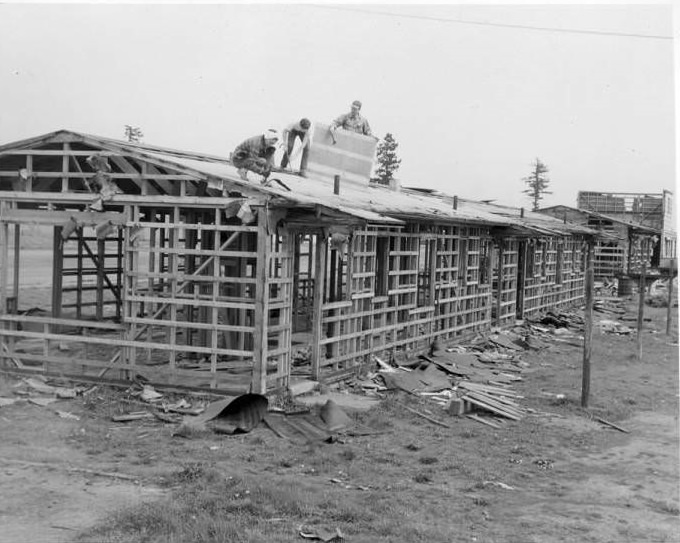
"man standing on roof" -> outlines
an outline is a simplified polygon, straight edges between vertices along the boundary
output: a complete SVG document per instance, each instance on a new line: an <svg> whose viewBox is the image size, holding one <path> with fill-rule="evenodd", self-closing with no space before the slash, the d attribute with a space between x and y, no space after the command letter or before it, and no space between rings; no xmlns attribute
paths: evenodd
<svg viewBox="0 0 680 543"><path fill-rule="evenodd" d="M351 103L351 111L336 118L331 124L330 128L331 132L335 132L338 127L342 129L369 136L372 136L372 132L368 121L359 114L362 104L358 99Z"/></svg>
<svg viewBox="0 0 680 543"><path fill-rule="evenodd" d="M311 123L308 118L302 118L300 121L292 123L284 128L283 133L284 154L281 163L281 168L286 168L289 162L293 160L301 149L302 155L299 173L305 178L306 173L309 145L309 134ZM300 138L300 147L294 152L295 139Z"/></svg>
<svg viewBox="0 0 680 543"><path fill-rule="evenodd" d="M232 164L238 168L239 177L247 181L247 171L252 171L263 176L263 181L267 179L274 164L274 157L279 139L279 135L276 130L270 129L263 134L251 137L247 139L237 146L232 154Z"/></svg>

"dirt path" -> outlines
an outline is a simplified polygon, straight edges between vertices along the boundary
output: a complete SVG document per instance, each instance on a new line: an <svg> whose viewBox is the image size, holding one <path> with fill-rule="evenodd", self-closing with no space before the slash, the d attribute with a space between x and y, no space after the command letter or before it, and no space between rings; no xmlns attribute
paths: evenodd
<svg viewBox="0 0 680 543"><path fill-rule="evenodd" d="M70 410L71 401L59 401L47 407L38 407L23 400L13 405L0 408L0 489L0 543L55 543L72 541L77 532L94 524L117 509L160 496L163 491L152 485L145 485L126 474L124 464L119 471L116 465L104 464L93 455L75 446L78 438L88 432L92 421L60 419L52 407ZM15 381L4 380L0 396L9 397ZM115 477L117 471L121 477Z"/></svg>
<svg viewBox="0 0 680 543"><path fill-rule="evenodd" d="M0 485L3 493L0 497L0 523L2 527L0 542L5 543L66 543L72 541L75 534L103 519L117 509L156 497L160 492L155 489L95 476L86 476L65 471L58 463L49 467L38 467L0 459Z"/></svg>
<svg viewBox="0 0 680 543"><path fill-rule="evenodd" d="M604 446L591 451L557 453L551 477L538 477L529 482L530 488L518 489L521 496L512 507L507 500L499 510L489 510L495 524L516 526L520 529L509 539L497 539L501 541L521 543L544 543L549 541L578 542L628 542L643 543L680 541L680 522L678 518L678 484L679 478L678 455L678 416L650 413L641 413L625 422L625 427L631 434L623 434L611 429ZM583 430L598 431L598 423L583 421Z"/></svg>

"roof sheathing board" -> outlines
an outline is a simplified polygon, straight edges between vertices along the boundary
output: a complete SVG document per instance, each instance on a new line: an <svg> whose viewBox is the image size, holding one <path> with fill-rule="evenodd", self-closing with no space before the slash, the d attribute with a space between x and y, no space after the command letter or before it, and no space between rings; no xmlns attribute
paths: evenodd
<svg viewBox="0 0 680 543"><path fill-rule="evenodd" d="M546 235L597 234L595 230L572 224L565 225L559 220L547 216L529 212L520 218L518 209L510 207L459 199L457 209L453 209L453 198L436 191L410 190L395 191L387 187L364 184L345 180L341 181L339 194L334 194L333 181L311 178L306 178L277 171L272 177L280 178L292 191L287 191L275 183L265 187L259 183L255 174L250 174L253 181L244 181L238 176L237 169L225 158L164 148L61 130L46 135L2 146L0 150L38 144L53 140L80 141L102 149L128 155L164 168L171 168L205 181L214 189L221 190L225 184L250 195L273 196L272 205L280 206L293 205L313 210L319 206L371 222L393 224L402 224L407 220L429 222L482 225L500 227L516 227L530 233Z"/></svg>

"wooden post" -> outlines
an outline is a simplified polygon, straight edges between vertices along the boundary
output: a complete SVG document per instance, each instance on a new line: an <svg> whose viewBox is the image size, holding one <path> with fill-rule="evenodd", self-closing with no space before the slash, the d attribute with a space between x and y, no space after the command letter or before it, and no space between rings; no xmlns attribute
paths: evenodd
<svg viewBox="0 0 680 543"><path fill-rule="evenodd" d="M459 196L455 195L453 197L453 209L456 210L457 210L458 206L458 197Z"/></svg>
<svg viewBox="0 0 680 543"><path fill-rule="evenodd" d="M97 239L97 246L98 256L97 269L96 292L96 317L97 321L103 320L104 308L104 289L106 257L106 246L105 239Z"/></svg>
<svg viewBox="0 0 680 543"><path fill-rule="evenodd" d="M334 194L339 195L340 193L340 175L335 175L334 178Z"/></svg>
<svg viewBox="0 0 680 543"><path fill-rule="evenodd" d="M313 307L312 338L312 358L311 362L312 370L312 380L319 380L321 363L320 365L321 349L320 342L323 336L322 329L322 316L323 294L325 287L325 276L327 245L327 241L324 234L321 233L316 236L316 250Z"/></svg>
<svg viewBox="0 0 680 543"><path fill-rule="evenodd" d="M0 222L0 315L4 315L7 311L7 298L8 276L9 255L8 244L9 227L7 222ZM7 359L4 355L4 341L0 337L0 364L4 364ZM0 202L0 216L7 208L8 204L5 202ZM0 332L6 328L7 324L3 323L0 326Z"/></svg>
<svg viewBox="0 0 680 543"><path fill-rule="evenodd" d="M76 292L76 318L80 319L82 316L83 286L83 259L84 251L83 228L78 226L76 231L77 235L77 253L76 264L77 270L76 285L77 289Z"/></svg>
<svg viewBox="0 0 680 543"><path fill-rule="evenodd" d="M21 249L20 242L21 234L20 229L21 225L18 223L14 225L14 258L13 281L13 292L14 304L13 311L18 314L19 299L18 301L19 293L20 271L20 259Z"/></svg>
<svg viewBox="0 0 680 543"><path fill-rule="evenodd" d="M216 351L219 346L219 339L221 332L219 329L219 310L216 303L219 296L220 281L219 283L221 256L218 254L221 243L219 229L212 234L212 249L216 255L213 259L212 274L212 288L211 292L214 305L211 309L211 325L212 325L210 346L212 350L210 358L211 370L210 368L211 380L211 387L217 388L217 365L218 357ZM214 221L215 226L219 227L221 224L221 211L219 208L215 210Z"/></svg>
<svg viewBox="0 0 680 543"><path fill-rule="evenodd" d="M496 317L495 325L500 327L502 323L501 319L502 303L503 281L503 274L504 266L503 268L504 250L504 240L500 239L498 242L498 247L497 278Z"/></svg>
<svg viewBox="0 0 680 543"><path fill-rule="evenodd" d="M673 284L675 261L675 257L671 258L669 277L668 294L667 313L666 334L671 335L673 307L672 309L673 293Z"/></svg>
<svg viewBox="0 0 680 543"><path fill-rule="evenodd" d="M642 337L643 327L644 309L646 285L646 268L649 245L648 240L646 239L641 240L641 267L639 285L639 300L637 324L637 331L636 354L637 360L640 361L642 354Z"/></svg>
<svg viewBox="0 0 680 543"><path fill-rule="evenodd" d="M594 243L592 239L588 241L586 258L587 258L585 285L585 303L584 322L585 320L582 378L582 388L581 405L584 409L588 407L590 387L590 367L592 348L593 308L594 272L593 254L594 250Z"/></svg>
<svg viewBox="0 0 680 543"><path fill-rule="evenodd" d="M57 318L61 317L62 303L63 257L62 226L55 226L53 236L53 251L52 306L52 317Z"/></svg>
<svg viewBox="0 0 680 543"><path fill-rule="evenodd" d="M265 394L267 385L266 381L268 350L268 286L267 279L269 268L269 235L267 229L267 215L265 207L259 207L257 213L257 257L255 303L254 316L254 327L253 372L251 384L251 393Z"/></svg>

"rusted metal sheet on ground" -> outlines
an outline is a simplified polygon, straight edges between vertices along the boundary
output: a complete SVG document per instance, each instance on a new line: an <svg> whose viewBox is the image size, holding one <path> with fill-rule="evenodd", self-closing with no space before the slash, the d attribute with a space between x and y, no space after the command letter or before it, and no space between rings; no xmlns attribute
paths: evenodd
<svg viewBox="0 0 680 543"><path fill-rule="evenodd" d="M245 394L234 398L230 398L211 403L204 413L195 418L194 422L200 423L211 421L211 426L215 430L224 433L248 432L257 427L267 413L268 401L266 397L256 394Z"/></svg>

